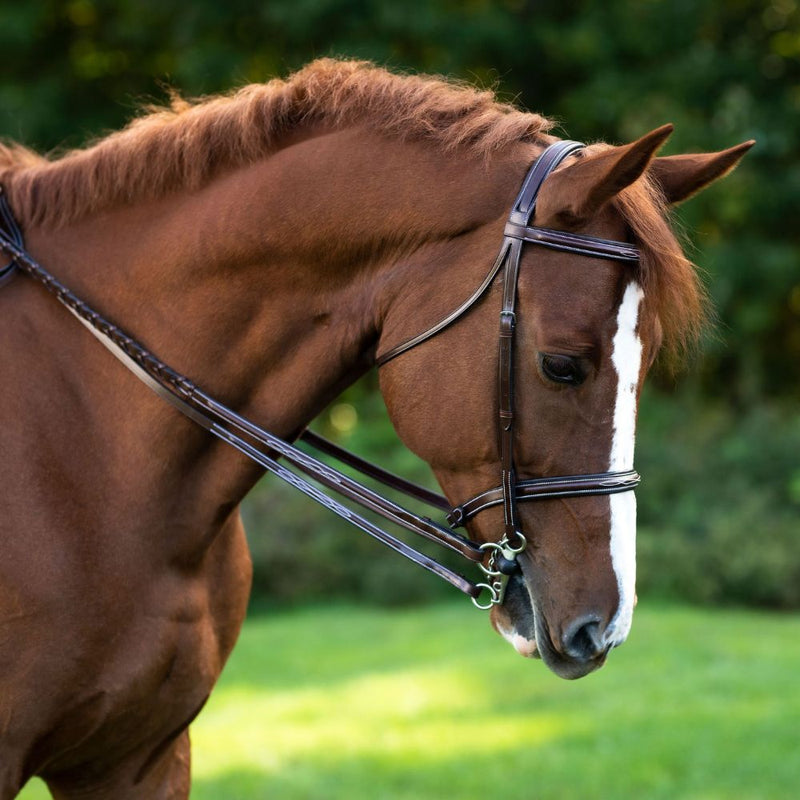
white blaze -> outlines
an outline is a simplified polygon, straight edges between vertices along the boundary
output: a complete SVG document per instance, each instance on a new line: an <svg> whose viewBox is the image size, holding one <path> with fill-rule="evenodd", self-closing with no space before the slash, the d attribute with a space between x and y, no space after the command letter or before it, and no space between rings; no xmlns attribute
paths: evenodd
<svg viewBox="0 0 800 800"><path fill-rule="evenodd" d="M626 288L617 316L617 328L612 345L612 362L618 377L618 382L613 421L613 435L609 466L609 471L625 471L633 468L635 436L637 390L641 366L642 344L637 332L639 309L643 294L641 287L632 281ZM610 551L619 591L619 607L605 634L606 643L613 645L620 644L627 636L631 626L635 595L636 556L636 503L634 491L610 495Z"/></svg>

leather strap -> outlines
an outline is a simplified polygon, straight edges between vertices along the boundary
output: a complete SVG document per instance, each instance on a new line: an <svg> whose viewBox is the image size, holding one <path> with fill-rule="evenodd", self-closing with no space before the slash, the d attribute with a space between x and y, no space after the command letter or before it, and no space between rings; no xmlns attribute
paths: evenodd
<svg viewBox="0 0 800 800"><path fill-rule="evenodd" d="M624 243L581 234L560 231L539 227L530 227L509 223L505 226L505 236L515 238L527 243L546 247L588 257L628 262L639 262L639 252L636 246Z"/></svg>
<svg viewBox="0 0 800 800"><path fill-rule="evenodd" d="M505 263L507 249L504 245L489 272L475 292L456 309L430 328L392 348L376 358L376 366L381 367L399 355L430 339L459 319L484 295Z"/></svg>
<svg viewBox="0 0 800 800"><path fill-rule="evenodd" d="M501 484L505 541L514 546L525 541L517 523L516 504L514 452L514 351L516 320L516 301L519 271L524 239L506 236L507 245L503 283L503 294L500 318L498 372L498 393L499 443L501 467ZM548 147L528 172L510 213L508 224L527 226L535 210L536 199L544 181L565 158L583 148L581 143L566 140Z"/></svg>
<svg viewBox="0 0 800 800"><path fill-rule="evenodd" d="M319 483L399 525L415 533L455 551L474 562L480 562L485 556L479 545L432 521L400 507L340 472L318 461L289 443L271 434L209 396L187 378L160 361L134 339L96 312L42 267L23 249L17 246L5 232L0 229L0 246L12 255L24 273L38 282L83 323L89 331L147 386L193 421L297 489L384 544L447 581L473 599L480 595L483 588L407 545L327 495L275 460L272 453L276 453Z"/></svg>
<svg viewBox="0 0 800 800"><path fill-rule="evenodd" d="M629 471L530 479L517 482L514 487L516 502L524 501L583 496L588 495L605 495L633 490L639 485L641 478L635 470ZM463 526L482 511L504 502L503 487L500 486L486 491L455 507L448 513L447 520L454 527Z"/></svg>
<svg viewBox="0 0 800 800"><path fill-rule="evenodd" d="M535 206L538 195L544 180L568 157L584 149L585 145L579 142L568 140L561 140L547 147L531 167L523 183L510 213L508 222L512 224L525 226L529 225L535 211Z"/></svg>
<svg viewBox="0 0 800 800"><path fill-rule="evenodd" d="M22 248L24 241L22 233L12 213L4 192L0 186L0 226L7 234L13 243ZM19 267L13 258L9 263L0 268L0 287L6 284L13 276Z"/></svg>
<svg viewBox="0 0 800 800"><path fill-rule="evenodd" d="M307 428L300 436L301 440L315 449L330 456L389 488L407 495L438 509L447 512L451 511L451 505L444 496L394 474L340 447L332 442Z"/></svg>
<svg viewBox="0 0 800 800"><path fill-rule="evenodd" d="M516 324L515 308L517 280L522 244L519 240L514 240L510 248L504 275L503 302L500 314L498 372L498 410L501 470L501 482L503 502L504 530L507 541L512 542L517 539L516 500L513 489L515 482L513 453L514 447L514 406L513 361L514 336Z"/></svg>

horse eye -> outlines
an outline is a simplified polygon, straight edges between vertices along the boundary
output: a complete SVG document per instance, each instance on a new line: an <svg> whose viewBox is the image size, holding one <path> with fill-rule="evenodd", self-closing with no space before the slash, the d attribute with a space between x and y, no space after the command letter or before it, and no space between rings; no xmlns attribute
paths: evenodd
<svg viewBox="0 0 800 800"><path fill-rule="evenodd" d="M574 385L578 385L582 383L585 378L584 374L577 359L569 356L539 353L539 363L540 369L545 378L553 382Z"/></svg>

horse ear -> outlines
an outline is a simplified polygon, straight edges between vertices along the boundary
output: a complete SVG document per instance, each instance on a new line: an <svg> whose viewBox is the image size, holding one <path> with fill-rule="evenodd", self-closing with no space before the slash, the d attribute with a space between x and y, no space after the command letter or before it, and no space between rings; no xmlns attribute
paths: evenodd
<svg viewBox="0 0 800 800"><path fill-rule="evenodd" d="M536 224L546 227L554 224L569 227L591 218L610 199L641 176L651 162L655 153L672 132L673 126L669 124L652 131L636 141L627 145L612 147L599 153L582 158L561 170L554 172L544 183L537 201L535 218Z"/></svg>
<svg viewBox="0 0 800 800"><path fill-rule="evenodd" d="M689 154L654 158L648 172L661 187L667 200L671 204L678 203L697 193L716 180L732 171L747 151L756 143L753 139L718 153Z"/></svg>

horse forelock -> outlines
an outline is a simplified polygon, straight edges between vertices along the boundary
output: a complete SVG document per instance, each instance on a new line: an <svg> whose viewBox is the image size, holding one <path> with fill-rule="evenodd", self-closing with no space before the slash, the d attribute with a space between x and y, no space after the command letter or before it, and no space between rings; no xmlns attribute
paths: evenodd
<svg viewBox="0 0 800 800"><path fill-rule="evenodd" d="M174 191L199 189L221 173L253 163L280 149L289 136L322 126L329 129L368 123L370 130L403 140L427 140L447 151L463 147L483 158L512 143L532 139L550 128L551 123L539 115L522 112L498 100L495 93L437 77L393 74L368 62L318 59L285 80L249 85L229 94L188 101L173 93L169 108L149 108L129 125L84 149L73 150L50 160L14 144L0 149L0 179L10 193L15 210L23 223L60 225L106 208L143 199L154 199Z"/></svg>

